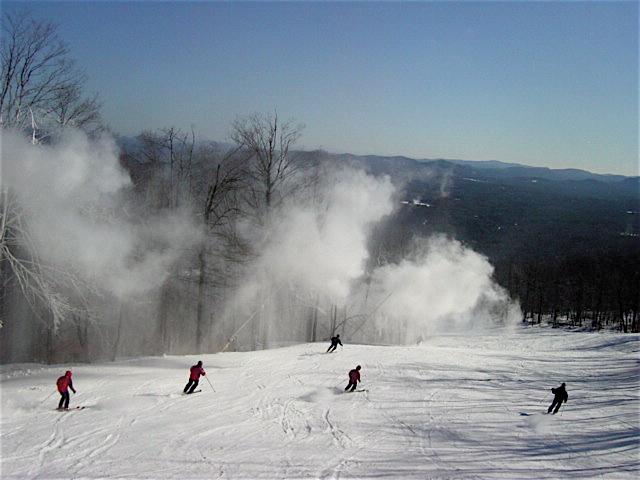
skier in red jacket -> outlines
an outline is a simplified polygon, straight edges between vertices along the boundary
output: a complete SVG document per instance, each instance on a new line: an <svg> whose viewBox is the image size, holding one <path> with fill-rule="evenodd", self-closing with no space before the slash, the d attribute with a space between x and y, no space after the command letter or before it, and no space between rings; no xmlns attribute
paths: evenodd
<svg viewBox="0 0 640 480"><path fill-rule="evenodd" d="M59 377L57 380L57 388L60 394L61 394L61 398L58 407L59 410L68 409L69 405L70 397L68 390L70 388L75 395L76 391L73 386L71 376L72 378L72 373L69 369L68 371L66 371L64 376Z"/></svg>
<svg viewBox="0 0 640 480"><path fill-rule="evenodd" d="M199 361L198 363L190 368L190 375L189 380L184 389L184 393L190 394L193 393L199 382L200 375L206 375L206 373L202 367L202 361Z"/></svg>
<svg viewBox="0 0 640 480"><path fill-rule="evenodd" d="M360 380L360 371L361 367L359 364L356 368L349 371L349 382L346 388L345 387L345 391L349 391L350 388L352 389L350 391L355 391L357 384Z"/></svg>

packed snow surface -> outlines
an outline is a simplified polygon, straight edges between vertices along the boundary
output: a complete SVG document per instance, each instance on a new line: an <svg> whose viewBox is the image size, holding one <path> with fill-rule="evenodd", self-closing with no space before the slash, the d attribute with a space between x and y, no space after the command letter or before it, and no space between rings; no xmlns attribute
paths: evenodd
<svg viewBox="0 0 640 480"><path fill-rule="evenodd" d="M10 365L2 368L1 479L57 478L218 479L376 478L401 479L501 478L510 479L638 479L640 451L640 335L630 334L571 332L539 328L523 328L510 333L499 331L473 335L440 335L414 346L379 346L346 344L335 353L326 354L327 343L303 344L265 351L148 358L87 365ZM77 395L72 395L71 406L86 405L86 410L55 411L59 399L54 380L71 367ZM200 394L182 395L189 367L201 359L213 386L202 378ZM569 400L556 416L545 414L552 397L550 389L566 381ZM361 364L363 392L345 393L347 371Z"/></svg>

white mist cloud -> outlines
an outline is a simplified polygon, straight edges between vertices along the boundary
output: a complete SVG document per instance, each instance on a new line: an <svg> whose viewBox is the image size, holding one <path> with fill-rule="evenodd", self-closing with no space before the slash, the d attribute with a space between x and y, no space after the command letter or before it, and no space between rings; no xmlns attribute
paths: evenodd
<svg viewBox="0 0 640 480"><path fill-rule="evenodd" d="M374 315L376 326L380 331L393 331L395 325L403 325L405 342L415 342L436 331L458 331L480 325L487 325L489 320L502 320L507 324L519 318L518 308L492 279L493 268L485 257L455 241L442 236L434 236L418 248L410 259L405 259L399 263L380 267L373 272L368 295L372 304L378 306Z"/></svg>
<svg viewBox="0 0 640 480"><path fill-rule="evenodd" d="M318 198L292 198L282 210L275 215L255 250L259 252L259 256L248 269L229 308L236 309L257 302L259 307L264 300L259 297L267 292L273 295L283 288L312 293L334 303L343 303L350 293L352 283L363 275L368 253L366 244L369 230L382 217L392 212L393 206L391 199L393 188L388 178L377 179L357 170L341 170L325 175L319 188L321 193Z"/></svg>
<svg viewBox="0 0 640 480"><path fill-rule="evenodd" d="M291 203L275 221L270 236L270 241L265 247L258 263L261 269L268 272L272 281L292 282L323 294L334 302L343 303L350 293L351 283L363 275L368 256L367 243L369 232L373 225L393 210L392 198L393 188L388 177L374 178L361 171L341 170L324 178L323 197L319 204L300 200Z"/></svg>
<svg viewBox="0 0 640 480"><path fill-rule="evenodd" d="M412 255L396 264L387 264L366 273L366 266L369 260L368 242L372 227L393 212L396 192L389 178L371 176L360 170L341 170L327 174L320 185L321 201L307 201L299 198L280 211L258 248L259 256L249 270L230 309L242 310L253 304L252 312L261 311L262 321L269 324L268 330L286 329L303 320L300 315L287 318L286 310L275 305L280 292L307 292L306 299L320 299L320 306L326 314L331 303L340 307L348 305L350 315L366 313L368 326L358 334L359 341L417 342L435 331L465 329L475 325L490 325L499 319L508 322L518 318L519 308L492 279L493 268L485 257L444 236L437 236L421 243Z"/></svg>
<svg viewBox="0 0 640 480"><path fill-rule="evenodd" d="M25 216L31 238L43 260L50 264L73 270L80 277L117 296L134 295L151 290L162 283L181 249L189 246L199 235L184 212L172 212L160 217L146 218L143 224L128 217L122 209L121 192L131 184L128 175L119 165L118 150L112 138L106 136L93 141L79 131L69 131L54 145L33 145L18 134L2 131L2 150L3 184L10 187L15 195Z"/></svg>
<svg viewBox="0 0 640 480"><path fill-rule="evenodd" d="M96 141L91 141L81 132L69 130L56 146L40 145L33 145L20 135L6 131L2 131L2 156L4 180L19 193L24 202L33 208L42 203L64 204L73 201L79 204L95 199L102 194L113 194L130 183L128 176L119 166L117 153L118 149L113 140L106 136Z"/></svg>

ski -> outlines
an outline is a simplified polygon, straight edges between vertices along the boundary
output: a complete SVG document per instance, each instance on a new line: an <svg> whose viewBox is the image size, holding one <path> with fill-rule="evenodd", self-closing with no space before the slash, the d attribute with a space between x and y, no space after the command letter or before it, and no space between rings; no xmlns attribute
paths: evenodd
<svg viewBox="0 0 640 480"><path fill-rule="evenodd" d="M195 393L198 393L202 391L203 390L197 390L189 393L185 392L181 393L184 395L187 395Z"/></svg>
<svg viewBox="0 0 640 480"><path fill-rule="evenodd" d="M87 408L84 406L75 406L77 407L65 408L56 408L55 411L63 412L67 412L77 410L81 410Z"/></svg>

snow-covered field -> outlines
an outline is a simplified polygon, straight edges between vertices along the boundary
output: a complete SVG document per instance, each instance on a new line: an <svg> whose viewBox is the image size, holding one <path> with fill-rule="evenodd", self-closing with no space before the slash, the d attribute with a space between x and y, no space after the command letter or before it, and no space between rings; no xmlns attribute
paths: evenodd
<svg viewBox="0 0 640 480"><path fill-rule="evenodd" d="M522 327L515 332L435 336L418 346L375 346L347 344L335 354L325 354L327 343L307 344L256 352L147 358L89 365L14 365L2 367L1 479L51 478L228 479L364 478L415 479L501 478L510 479L628 479L640 477L640 336L606 333L586 333ZM72 396L72 405L86 405L86 409L58 413L55 379L71 367L77 394ZM191 365L201 358L216 391L203 379L201 393L189 396L181 395ZM554 416L544 414L553 397L549 389L566 381L570 401ZM344 393L347 371L362 364L362 392Z"/></svg>

